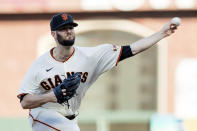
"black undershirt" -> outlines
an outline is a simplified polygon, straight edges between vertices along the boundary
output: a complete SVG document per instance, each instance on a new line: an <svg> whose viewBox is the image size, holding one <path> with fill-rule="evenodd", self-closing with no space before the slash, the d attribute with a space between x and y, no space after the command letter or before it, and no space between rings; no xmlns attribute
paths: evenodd
<svg viewBox="0 0 197 131"><path fill-rule="evenodd" d="M133 56L133 54L131 50L130 45L126 45L128 46L122 46L122 51L119 61L123 60L132 56Z"/></svg>

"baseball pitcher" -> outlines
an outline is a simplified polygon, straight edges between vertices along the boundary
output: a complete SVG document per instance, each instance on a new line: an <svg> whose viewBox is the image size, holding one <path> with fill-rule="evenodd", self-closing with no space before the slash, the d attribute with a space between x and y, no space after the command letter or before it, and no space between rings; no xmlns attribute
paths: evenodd
<svg viewBox="0 0 197 131"><path fill-rule="evenodd" d="M169 21L161 30L150 36L126 46L119 46L111 44L104 44L93 47L81 47L74 45L75 39L75 35L74 28L78 26L78 24L74 22L72 16L66 13L60 13L52 17L50 24L52 37L56 40L56 46L38 58L29 69L19 89L17 96L20 100L23 109L29 109L29 118L33 131L80 131L77 122L78 109L85 94L88 89L97 79L100 75L118 65L118 62L135 55L149 48L162 39L174 33L180 23L180 19L176 17Z"/></svg>

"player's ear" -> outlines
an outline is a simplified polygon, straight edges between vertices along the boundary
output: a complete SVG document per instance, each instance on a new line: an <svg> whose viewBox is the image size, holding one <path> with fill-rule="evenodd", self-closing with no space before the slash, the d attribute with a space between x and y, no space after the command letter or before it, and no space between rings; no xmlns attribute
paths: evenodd
<svg viewBox="0 0 197 131"><path fill-rule="evenodd" d="M51 34L54 38L55 36L55 31L51 31Z"/></svg>

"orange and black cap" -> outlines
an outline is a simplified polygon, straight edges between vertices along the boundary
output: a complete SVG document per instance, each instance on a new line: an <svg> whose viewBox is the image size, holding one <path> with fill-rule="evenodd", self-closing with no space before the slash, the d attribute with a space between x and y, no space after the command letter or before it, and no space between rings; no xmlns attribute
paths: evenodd
<svg viewBox="0 0 197 131"><path fill-rule="evenodd" d="M63 26L68 25L72 25L74 27L78 26L78 24L74 22L72 16L70 14L64 13L60 13L58 14L53 16L50 23L51 31L55 31L62 27Z"/></svg>

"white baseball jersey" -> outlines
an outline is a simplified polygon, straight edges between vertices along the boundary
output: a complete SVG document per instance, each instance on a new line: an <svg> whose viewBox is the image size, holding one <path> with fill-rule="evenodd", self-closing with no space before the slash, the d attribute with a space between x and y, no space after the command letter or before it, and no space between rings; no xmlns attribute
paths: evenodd
<svg viewBox="0 0 197 131"><path fill-rule="evenodd" d="M122 49L121 46L117 46L109 44L105 44L94 47L84 47L74 46L74 49L71 55L63 62L57 61L53 56L53 49L52 49L41 56L34 62L28 71L19 89L18 94L18 98L20 95L27 94L41 95L50 91L63 81L66 78L76 72L81 72L81 81L80 86L77 90L77 95L68 101L70 106L69 109L66 104L62 104L49 102L41 106L41 108L51 109L55 110L65 116L76 114L80 106L82 98L83 98L87 90L96 80L101 74L109 70L117 64L119 60ZM31 109L31 113L35 118L39 113L39 107L37 108Z"/></svg>

